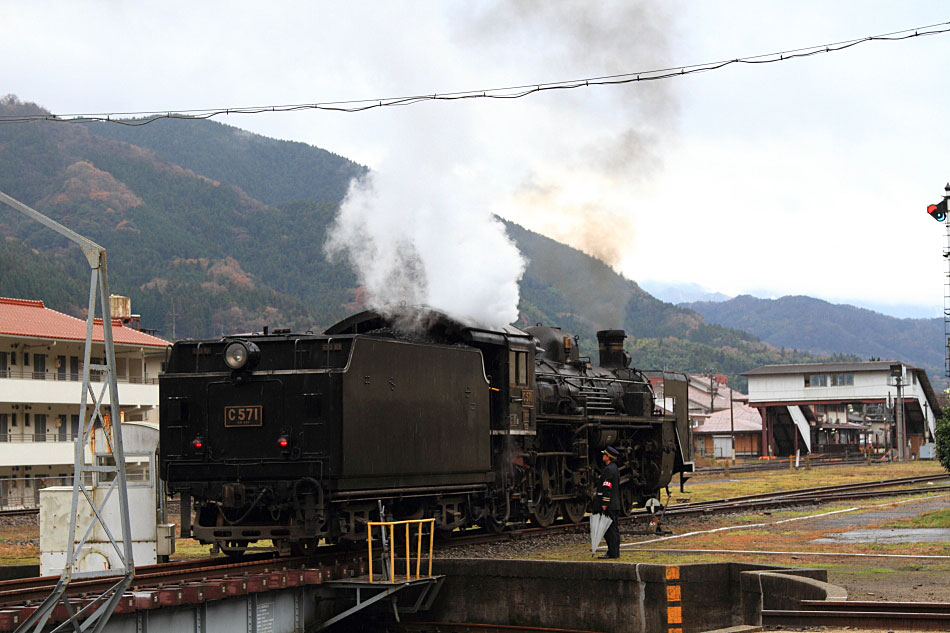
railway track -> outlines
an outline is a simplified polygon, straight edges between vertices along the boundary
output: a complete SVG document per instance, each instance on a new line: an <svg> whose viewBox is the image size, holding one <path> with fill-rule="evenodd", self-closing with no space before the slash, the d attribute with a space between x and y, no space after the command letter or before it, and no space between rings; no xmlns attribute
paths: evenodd
<svg viewBox="0 0 950 633"><path fill-rule="evenodd" d="M39 507L35 508L22 508L14 509L0 510L0 517L24 516L35 515L39 514Z"/></svg>
<svg viewBox="0 0 950 633"><path fill-rule="evenodd" d="M337 548L321 548L313 556L280 558L269 554L255 554L237 562L229 559L209 558L138 567L132 586L121 602L117 612L129 612L166 606L183 605L291 586L309 585L363 575L368 571L362 548L350 552ZM765 610L762 615L764 626L827 626L922 630L950 630L950 603L890 603L805 601L797 610ZM665 516L682 516L740 512L795 505L816 504L849 499L950 491L950 473L750 495L706 502L677 504L666 509ZM15 630L55 588L58 576L0 581L0 633ZM463 623L412 623L401 630L423 633L434 630L464 633L505 631L511 633L560 630ZM552 528L527 528L498 534L481 533L463 535L441 542L440 548L521 538L552 533ZM116 579L107 577L72 582L67 593L74 608L79 608L113 584ZM629 525L647 522L654 515L638 510L634 515L623 520ZM553 531L579 531L587 529L586 523L553 526ZM53 616L53 622L66 617L64 607Z"/></svg>
<svg viewBox="0 0 950 633"><path fill-rule="evenodd" d="M398 630L405 633L532 633L595 633L591 631L573 629L538 627L514 625L503 625L472 623L440 622L405 622L400 624Z"/></svg>
<svg viewBox="0 0 950 633"><path fill-rule="evenodd" d="M714 475L724 474L727 470L730 474L737 473L778 470L787 470L789 466L789 459L774 459L758 463L745 463L726 466L698 466L693 476ZM848 466L865 465L869 463L866 457L828 458L811 458L801 457L799 468L814 468L840 466ZM872 459L870 463L875 464L886 463L888 460Z"/></svg>
<svg viewBox="0 0 950 633"><path fill-rule="evenodd" d="M946 492L950 492L950 473L933 475L910 477L887 480L807 488L771 493L764 493L709 501L671 505L658 514L652 514L645 510L635 510L631 516L620 519L627 528L638 525L647 525L653 518L704 516L763 510L805 505L814 505L839 501ZM448 548L489 543L555 533L587 530L587 521L576 523L562 523L547 528L529 527L511 530L498 534L480 530L446 539L440 543L440 548ZM947 482L947 485L929 485L935 482Z"/></svg>
<svg viewBox="0 0 950 633"><path fill-rule="evenodd" d="M950 629L950 603L914 602L812 601L806 600L801 602L799 610L762 610L762 625L766 627L782 626L803 627L825 627L892 630L910 630L921 631Z"/></svg>
<svg viewBox="0 0 950 633"><path fill-rule="evenodd" d="M945 490L947 486L938 486L926 485L940 481L950 481L950 473L847 484L841 484L784 491L741 496L703 502L686 503L668 507L667 514L681 512L685 514L721 510L736 511L744 509L757 509L766 508L771 504L782 506L805 502L818 502L864 498L878 496L898 496L904 494ZM908 489L901 487L925 484L926 488Z"/></svg>
<svg viewBox="0 0 950 633"><path fill-rule="evenodd" d="M317 584L327 580L365 575L367 566L364 559L356 553L324 552L310 557L295 557L279 558L269 555L259 555L249 560L235 562L229 559L209 558L137 567L130 593L147 593L174 590L184 587L209 587L221 596L267 590L271 588L304 584ZM0 581L0 610L16 607L29 608L32 604L45 598L51 593L59 579L58 575ZM80 598L97 595L115 583L116 577L104 577L71 582L66 593L71 597ZM162 604L162 597L156 595L155 600Z"/></svg>
<svg viewBox="0 0 950 633"><path fill-rule="evenodd" d="M266 591L268 587L318 583L326 580L364 575L367 567L362 548L350 553L336 548L322 549L312 556L280 558L267 554L256 554L238 562L228 559L210 558L137 567L131 593L141 594L140 601L182 600L185 593L198 601L208 599L196 587L226 595L256 591ZM666 509L665 516L708 515L861 498L950 491L950 485L933 485L934 482L950 480L950 474L820 487L737 497L706 502L677 504ZM0 609L27 613L54 589L58 576L0 581ZM575 524L562 524L547 528L525 528L497 534L484 532L462 535L440 542L439 549L529 537L560 531L587 530L586 522ZM67 593L70 597L81 600L104 590L115 581L109 577L72 582ZM647 522L654 516L642 509L623 520L629 526ZM0 622L0 631L12 630Z"/></svg>
<svg viewBox="0 0 950 633"><path fill-rule="evenodd" d="M739 473L778 470L784 470L788 468L788 463L783 460L772 460L758 464L741 464L728 467L729 473ZM817 458L810 461L809 467L853 466L867 464L867 460L863 458ZM16 509L0 510L0 517L7 516L34 515L39 513L39 508L18 508ZM693 476L698 477L706 475L710 476L724 473L726 469L722 466L704 466L698 467ZM180 508L178 499L171 499L167 501L166 510L169 514L180 514ZM882 463L882 460L871 460L873 464Z"/></svg>

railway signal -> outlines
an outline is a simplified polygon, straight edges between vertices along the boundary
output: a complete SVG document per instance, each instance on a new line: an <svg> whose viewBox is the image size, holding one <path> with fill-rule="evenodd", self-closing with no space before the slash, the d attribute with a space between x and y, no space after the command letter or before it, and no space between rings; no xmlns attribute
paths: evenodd
<svg viewBox="0 0 950 633"><path fill-rule="evenodd" d="M927 211L936 221L942 222L946 219L948 210L948 199L946 198L941 202L936 204L932 204L927 207Z"/></svg>
<svg viewBox="0 0 950 633"><path fill-rule="evenodd" d="M949 263L944 284L944 303L945 357L945 377L947 381L947 387L946 392L950 392L950 219L948 219L948 201L950 201L950 182L945 187L945 191L942 202L928 206L927 211L937 221L944 222L947 234L947 244L943 250L943 257Z"/></svg>

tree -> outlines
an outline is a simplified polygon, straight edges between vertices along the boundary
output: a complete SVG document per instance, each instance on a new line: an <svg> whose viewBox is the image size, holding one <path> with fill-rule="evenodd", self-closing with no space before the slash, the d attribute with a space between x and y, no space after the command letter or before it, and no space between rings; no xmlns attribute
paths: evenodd
<svg viewBox="0 0 950 633"><path fill-rule="evenodd" d="M937 421L935 438L937 457L941 465L950 472L950 408L944 408L942 417Z"/></svg>

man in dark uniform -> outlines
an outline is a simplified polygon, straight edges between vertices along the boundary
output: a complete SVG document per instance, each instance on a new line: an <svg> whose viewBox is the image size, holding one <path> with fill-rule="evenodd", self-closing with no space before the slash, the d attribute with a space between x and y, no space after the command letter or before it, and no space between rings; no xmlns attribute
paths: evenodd
<svg viewBox="0 0 950 633"><path fill-rule="evenodd" d="M605 559L618 559L620 555L620 538L618 521L621 508L620 493L619 471L616 462L620 456L619 451L612 446L608 446L602 453L602 459L605 467L602 473L602 478L599 495L601 513L607 515L612 521L605 534L605 538L607 545L607 554L598 558Z"/></svg>

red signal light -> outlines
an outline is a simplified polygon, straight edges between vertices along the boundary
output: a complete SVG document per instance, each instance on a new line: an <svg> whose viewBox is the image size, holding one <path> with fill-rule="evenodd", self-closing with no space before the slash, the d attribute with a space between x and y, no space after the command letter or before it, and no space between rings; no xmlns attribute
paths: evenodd
<svg viewBox="0 0 950 633"><path fill-rule="evenodd" d="M201 450L203 447L203 442L201 438L196 438L192 441L192 445L195 450Z"/></svg>
<svg viewBox="0 0 950 633"><path fill-rule="evenodd" d="M289 440L285 437L280 437L278 440L278 445L282 448L286 448L289 444Z"/></svg>
<svg viewBox="0 0 950 633"><path fill-rule="evenodd" d="M941 203L928 205L927 210L928 214L936 220L942 222L945 220L948 214L948 200L944 199Z"/></svg>

